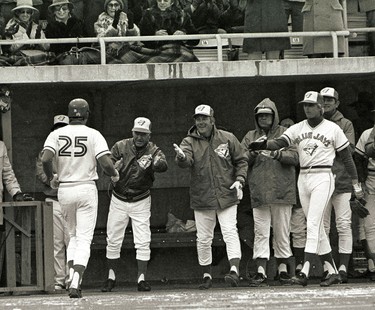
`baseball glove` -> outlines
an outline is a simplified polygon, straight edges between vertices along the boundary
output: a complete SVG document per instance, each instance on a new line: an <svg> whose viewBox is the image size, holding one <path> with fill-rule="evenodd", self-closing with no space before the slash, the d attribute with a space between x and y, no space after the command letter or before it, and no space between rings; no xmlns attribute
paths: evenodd
<svg viewBox="0 0 375 310"><path fill-rule="evenodd" d="M353 213L357 215L361 218L365 218L366 216L370 214L368 210L365 206L366 202L364 199L359 200L355 198L356 199L350 200L350 206Z"/></svg>

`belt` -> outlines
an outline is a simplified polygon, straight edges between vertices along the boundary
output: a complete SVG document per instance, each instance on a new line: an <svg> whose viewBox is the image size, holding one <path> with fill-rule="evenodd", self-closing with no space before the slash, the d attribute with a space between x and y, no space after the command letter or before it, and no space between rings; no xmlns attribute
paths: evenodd
<svg viewBox="0 0 375 310"><path fill-rule="evenodd" d="M329 165L317 165L317 166L301 167L300 168L301 170L314 169L330 169L333 167Z"/></svg>
<svg viewBox="0 0 375 310"><path fill-rule="evenodd" d="M136 202L146 198L149 196L150 196L150 190L147 190L147 191L138 195L134 196L129 196L121 195L113 191L113 195L120 200L126 202Z"/></svg>

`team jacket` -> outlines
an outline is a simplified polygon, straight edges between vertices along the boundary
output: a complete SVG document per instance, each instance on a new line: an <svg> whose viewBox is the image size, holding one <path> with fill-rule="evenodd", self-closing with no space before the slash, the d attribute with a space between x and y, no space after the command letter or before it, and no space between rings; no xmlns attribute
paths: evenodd
<svg viewBox="0 0 375 310"><path fill-rule="evenodd" d="M112 155L112 159L114 163L123 158L123 167L119 170L120 178L114 188L114 192L125 197L134 197L142 194L148 191L152 187L154 179L154 172L165 172L168 168L167 162L164 153L154 144L150 141L142 150L137 150L133 142L133 138L121 140L115 143L111 150ZM158 161L154 163L155 155L160 157Z"/></svg>
<svg viewBox="0 0 375 310"><path fill-rule="evenodd" d="M281 151L281 158L277 161L270 156L270 151L260 151L249 154L248 152L249 160L248 181L251 197L251 204L252 208L281 204L296 204L296 173L295 168L299 163L299 157L297 151L293 146ZM274 102L267 98L257 105L254 110L254 115L257 108L262 107L271 108L274 112L274 120L271 130L267 133L267 138L271 139L279 137L286 129L278 124L279 120L278 112ZM255 125L256 129L248 132L242 140L243 145L247 150L249 144L264 135L266 134L259 126L255 118Z"/></svg>
<svg viewBox="0 0 375 310"><path fill-rule="evenodd" d="M352 180L350 176L347 172L344 165L341 160L339 156L336 156L332 169L332 172L335 176L335 189L334 193L352 193ZM353 125L351 121L345 118L341 112L336 111L329 120L335 123L342 129L348 140L351 148L354 152L355 138L355 133Z"/></svg>
<svg viewBox="0 0 375 310"><path fill-rule="evenodd" d="M212 135L210 140L208 140L198 134L195 125L188 132L188 136L181 142L180 146L187 157L182 161L176 160L180 168L190 168L191 172L190 189L190 205L192 209L202 210L203 209L224 209L230 207L239 203L235 189L229 189L234 182L238 180L244 183L246 176L248 167L246 153L237 138L232 133L222 130L218 130L214 125Z"/></svg>

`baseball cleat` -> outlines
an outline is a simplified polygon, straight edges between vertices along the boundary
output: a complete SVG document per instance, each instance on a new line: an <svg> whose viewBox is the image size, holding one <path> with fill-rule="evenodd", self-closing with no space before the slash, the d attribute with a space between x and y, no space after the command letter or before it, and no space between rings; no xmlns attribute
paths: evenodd
<svg viewBox="0 0 375 310"><path fill-rule="evenodd" d="M264 274L260 273L257 273L254 277L250 279L249 286L252 287L268 286L267 281L267 279Z"/></svg>
<svg viewBox="0 0 375 310"><path fill-rule="evenodd" d="M76 288L70 288L69 291L69 297L72 298L82 298L82 294L80 290Z"/></svg>
<svg viewBox="0 0 375 310"><path fill-rule="evenodd" d="M115 286L116 285L116 281L111 279L107 279L104 284L101 290L103 292L111 292L112 290Z"/></svg>
<svg viewBox="0 0 375 310"><path fill-rule="evenodd" d="M226 274L224 277L225 282L230 286L233 287L238 287L239 285L239 277L235 271L230 271L230 273Z"/></svg>
<svg viewBox="0 0 375 310"><path fill-rule="evenodd" d="M209 277L207 276L203 278L203 282L199 285L199 289L201 290L205 290L211 288L212 286L212 279Z"/></svg>
<svg viewBox="0 0 375 310"><path fill-rule="evenodd" d="M340 269L339 274L341 278L341 283L348 283L348 277L347 272L343 271L345 270L341 270Z"/></svg>
<svg viewBox="0 0 375 310"><path fill-rule="evenodd" d="M291 285L293 284L293 280L292 279L287 273L288 272L280 272L279 277L279 281L281 285Z"/></svg>
<svg viewBox="0 0 375 310"><path fill-rule="evenodd" d="M333 284L339 284L341 283L341 279L340 274L329 274L325 280L320 283L320 286L325 287L327 287Z"/></svg>
<svg viewBox="0 0 375 310"><path fill-rule="evenodd" d="M143 280L139 282L137 286L138 291L151 291L151 287L149 283Z"/></svg>
<svg viewBox="0 0 375 310"><path fill-rule="evenodd" d="M308 280L306 275L302 272L301 272L296 275L296 276L292 278L293 284L298 285L306 286L307 284L307 280Z"/></svg>

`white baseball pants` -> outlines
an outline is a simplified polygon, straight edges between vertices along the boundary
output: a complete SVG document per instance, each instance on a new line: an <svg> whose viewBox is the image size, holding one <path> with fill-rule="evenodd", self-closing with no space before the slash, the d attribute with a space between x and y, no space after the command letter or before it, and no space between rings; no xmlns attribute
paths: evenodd
<svg viewBox="0 0 375 310"><path fill-rule="evenodd" d="M367 240L368 247L370 252L374 254L375 254L375 194L369 194L365 193L366 207L368 209L370 214L365 217L366 218L361 218L359 219L361 226L363 230L362 234L362 238Z"/></svg>
<svg viewBox="0 0 375 310"><path fill-rule="evenodd" d="M121 248L125 234L125 231L130 219L131 219L132 228L137 260L149 261L151 252L150 250L151 234L150 227L151 205L151 196L136 202L125 202L120 200L113 195L112 194L107 223L107 238L106 257L109 259L116 259L120 257Z"/></svg>
<svg viewBox="0 0 375 310"><path fill-rule="evenodd" d="M67 261L73 261L74 265L81 265L86 267L90 256L90 248L96 223L98 204L98 192L94 182L90 183L61 183L58 192L58 199L66 216L67 225L70 239L67 251Z"/></svg>
<svg viewBox="0 0 375 310"><path fill-rule="evenodd" d="M197 232L197 251L199 264L202 266L210 265L212 262L212 250L211 246L214 235L214 231L216 224L216 218L218 219L225 244L228 258L228 260L235 258L241 258L241 249L237 226L237 205L221 210L194 210Z"/></svg>

